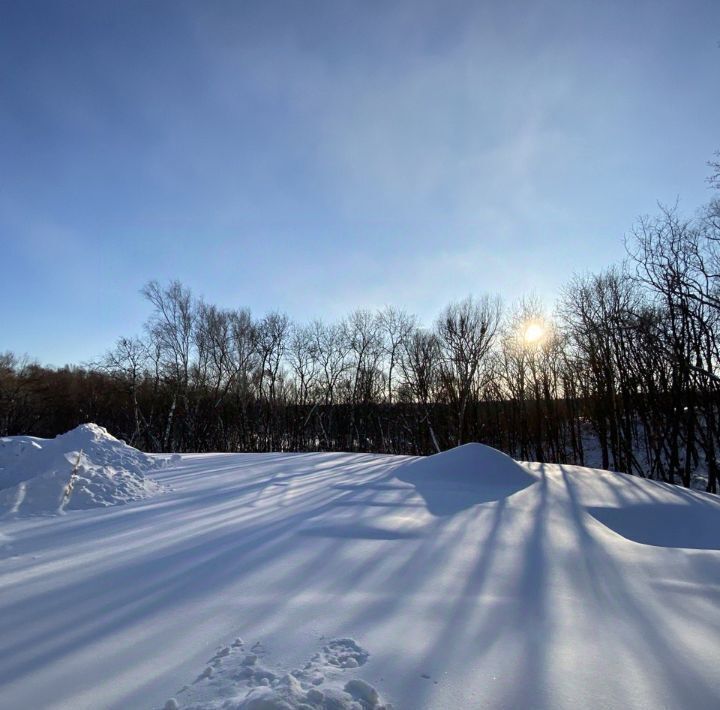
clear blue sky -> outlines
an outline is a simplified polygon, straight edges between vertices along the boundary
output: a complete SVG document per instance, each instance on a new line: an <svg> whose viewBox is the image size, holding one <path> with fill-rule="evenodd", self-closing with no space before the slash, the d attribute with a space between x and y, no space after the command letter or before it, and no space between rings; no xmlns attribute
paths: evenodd
<svg viewBox="0 0 720 710"><path fill-rule="evenodd" d="M357 306L402 305L429 321L447 301L473 293L500 292L508 301L532 289L550 301L572 272L599 269L623 255L622 238L637 216L679 196L688 212L709 199L706 162L720 146L720 4L717 0L490 2L416 1L141 2L0 0L0 351L10 349L56 365L100 355L119 336L137 333L148 311L138 291L147 280L177 278L208 299L224 306L248 306L257 314L278 307L297 319L334 318Z"/></svg>

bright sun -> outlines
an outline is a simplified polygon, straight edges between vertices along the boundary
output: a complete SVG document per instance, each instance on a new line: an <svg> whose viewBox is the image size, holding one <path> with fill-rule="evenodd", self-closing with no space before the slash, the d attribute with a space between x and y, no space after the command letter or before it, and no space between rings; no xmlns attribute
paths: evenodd
<svg viewBox="0 0 720 710"><path fill-rule="evenodd" d="M539 342L545 334L545 330L543 326L537 323L530 323L525 327L523 336L526 343L533 344Z"/></svg>

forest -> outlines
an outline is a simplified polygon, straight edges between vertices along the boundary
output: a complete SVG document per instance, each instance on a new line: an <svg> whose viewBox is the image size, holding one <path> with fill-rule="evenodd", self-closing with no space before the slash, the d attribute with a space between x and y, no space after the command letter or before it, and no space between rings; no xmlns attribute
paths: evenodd
<svg viewBox="0 0 720 710"><path fill-rule="evenodd" d="M590 465L717 492L720 401L720 201L717 196L689 218L675 205L638 220L626 238L627 259L600 272L576 275L565 284L551 313L535 295L506 306L497 295L472 296L446 306L428 327L409 312L390 305L378 311L356 310L337 322L296 323L279 311L256 317L246 308L221 308L193 295L183 284L150 282L141 290L150 310L142 333L119 338L113 348L92 363L58 368L43 367L26 356L8 352L0 355L0 435L54 436L83 422L94 421L134 446L150 452L267 451L337 451L425 455L475 440L503 450L518 459ZM720 163L712 162L711 188L720 188Z"/></svg>

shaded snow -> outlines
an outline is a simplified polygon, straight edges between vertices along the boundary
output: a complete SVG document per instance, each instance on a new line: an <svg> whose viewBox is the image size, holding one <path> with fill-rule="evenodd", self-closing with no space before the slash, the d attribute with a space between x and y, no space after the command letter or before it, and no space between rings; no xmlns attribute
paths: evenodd
<svg viewBox="0 0 720 710"><path fill-rule="evenodd" d="M720 515L717 498L627 476L570 466L517 464L491 450L473 445L429 459L352 454L187 455L173 466L152 471L168 493L127 506L81 511L69 516L0 520L0 697L8 708L236 708L251 700L261 708L321 707L326 702L391 704L397 710L491 708L566 710L605 708L708 708L720 706ZM233 646L238 635L253 645Z"/></svg>
<svg viewBox="0 0 720 710"><path fill-rule="evenodd" d="M50 440L28 437L6 437L0 441L0 511L15 515L53 513L69 510L108 506L138 500L154 495L162 490L162 486L144 475L166 463L167 459L152 457L137 450L112 436L103 428L94 424L84 424L71 431ZM75 471L69 497L66 492L73 470Z"/></svg>
<svg viewBox="0 0 720 710"><path fill-rule="evenodd" d="M587 510L599 521L625 538L637 542L662 547L696 549L720 550L720 531L717 524L720 519L720 501L693 497L689 493L686 500L660 505L651 502L637 503L621 507L592 507Z"/></svg>

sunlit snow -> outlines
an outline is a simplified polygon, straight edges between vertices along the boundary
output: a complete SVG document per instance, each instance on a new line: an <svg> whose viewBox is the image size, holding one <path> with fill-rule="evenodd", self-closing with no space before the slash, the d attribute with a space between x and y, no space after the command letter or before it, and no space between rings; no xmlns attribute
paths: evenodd
<svg viewBox="0 0 720 710"><path fill-rule="evenodd" d="M569 466L520 464L485 446L469 445L428 458L333 453L188 455L166 467L150 466L140 473L163 489L148 499L42 517L5 513L0 522L0 706L11 708L377 708L391 704L395 710L466 708L712 708L720 704L720 506L717 497L626 476ZM20 461L36 449L28 438L7 448Z"/></svg>

